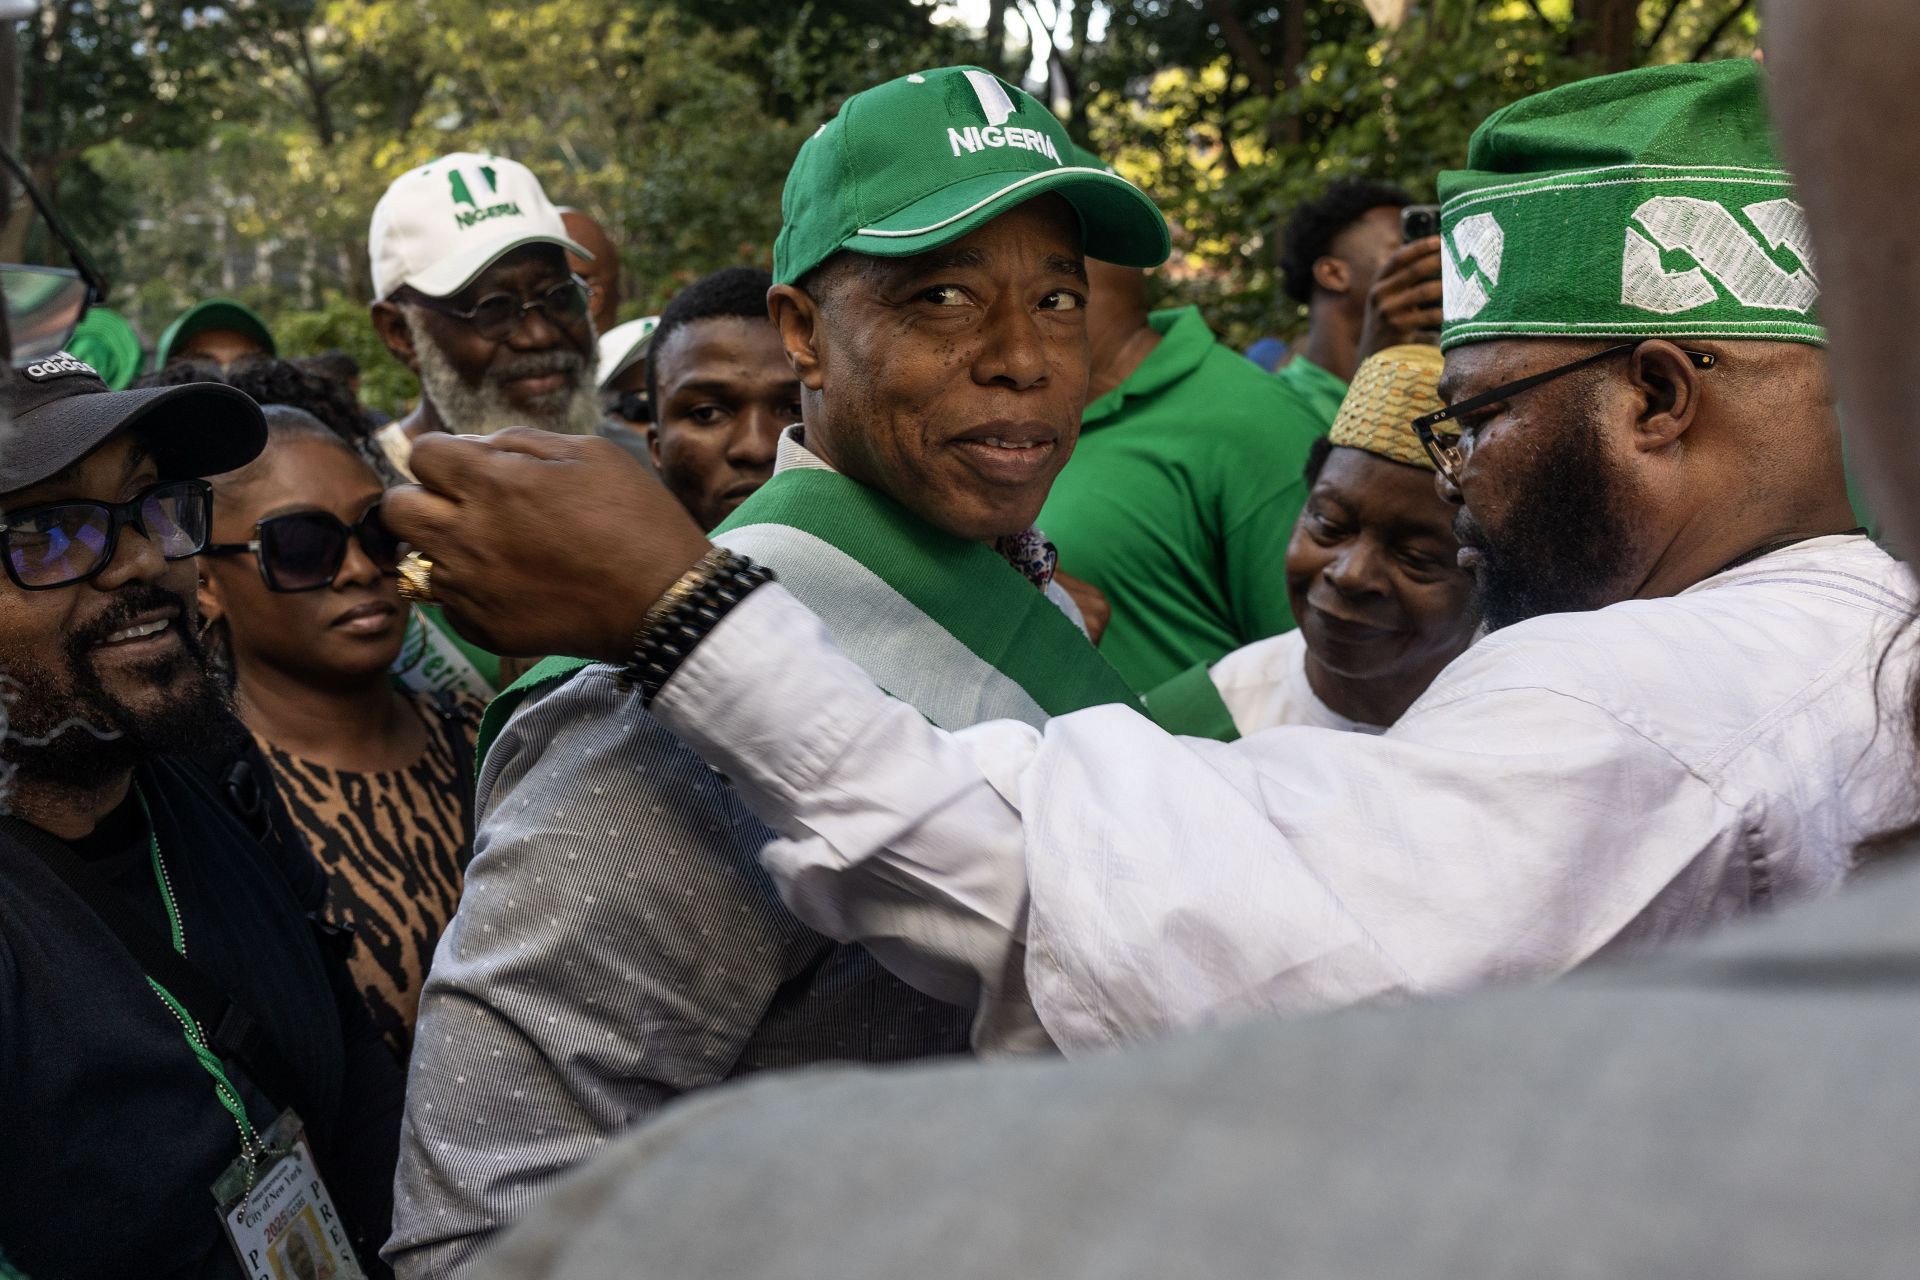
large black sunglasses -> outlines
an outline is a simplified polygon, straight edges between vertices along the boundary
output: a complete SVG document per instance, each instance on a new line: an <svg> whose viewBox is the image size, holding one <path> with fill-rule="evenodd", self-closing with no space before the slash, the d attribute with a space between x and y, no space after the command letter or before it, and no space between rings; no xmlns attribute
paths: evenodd
<svg viewBox="0 0 1920 1280"><path fill-rule="evenodd" d="M382 575L396 574L402 543L382 525L378 502L352 526L325 511L296 512L264 519L255 526L255 536L250 542L206 545L202 554L213 556L254 554L262 577L269 590L288 594L330 587L345 562L350 538L356 540Z"/></svg>
<svg viewBox="0 0 1920 1280"><path fill-rule="evenodd" d="M1458 485L1458 471L1469 451L1462 447L1460 433L1435 431L1439 424L1462 417L1606 359L1636 350L1643 343L1636 341L1612 346L1569 363L1501 385L1414 420L1411 425L1433 463L1450 484ZM1683 353L1695 367L1704 371L1715 367L1718 358L1708 353L1683 349Z"/></svg>
<svg viewBox="0 0 1920 1280"><path fill-rule="evenodd" d="M197 555L206 543L212 492L205 480L185 479L152 485L122 503L73 500L28 507L6 513L0 533L5 548L5 571L14 584L26 590L52 589L87 581L101 572L114 558L121 529L131 526L153 542L165 560L176 561Z"/></svg>
<svg viewBox="0 0 1920 1280"><path fill-rule="evenodd" d="M575 326L587 316L592 291L587 282L577 275L570 275L568 280L525 302L518 295L502 292L486 295L468 309L457 308L445 301L410 290L409 302L466 322L481 338L497 342L508 338L519 326L528 312L539 308L552 322Z"/></svg>

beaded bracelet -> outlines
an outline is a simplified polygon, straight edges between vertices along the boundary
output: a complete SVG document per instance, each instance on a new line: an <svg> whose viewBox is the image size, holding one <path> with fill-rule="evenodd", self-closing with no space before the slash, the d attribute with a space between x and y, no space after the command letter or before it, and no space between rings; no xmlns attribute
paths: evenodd
<svg viewBox="0 0 1920 1280"><path fill-rule="evenodd" d="M632 657L621 673L623 683L638 686L643 705L649 705L687 657L724 616L756 588L775 579L774 571L745 557L716 546L662 594L645 615L635 637Z"/></svg>

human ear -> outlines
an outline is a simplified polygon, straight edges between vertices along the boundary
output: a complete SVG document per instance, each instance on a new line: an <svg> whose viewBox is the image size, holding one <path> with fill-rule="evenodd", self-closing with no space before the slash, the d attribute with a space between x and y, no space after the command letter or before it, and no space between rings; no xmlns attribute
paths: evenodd
<svg viewBox="0 0 1920 1280"><path fill-rule="evenodd" d="M1316 286L1331 293L1344 294L1350 290L1352 283L1350 268L1343 259L1328 255L1316 260L1313 265L1312 274Z"/></svg>
<svg viewBox="0 0 1920 1280"><path fill-rule="evenodd" d="M1634 427L1634 447L1641 452L1656 452L1677 442L1692 425L1699 411L1701 372L1679 346L1656 338L1642 343L1628 356L1628 378L1643 402Z"/></svg>
<svg viewBox="0 0 1920 1280"><path fill-rule="evenodd" d="M197 609L202 630L218 622L224 615L224 608L217 586L204 571L199 579L197 590Z"/></svg>
<svg viewBox="0 0 1920 1280"><path fill-rule="evenodd" d="M813 297L793 285L776 285L768 293L768 304L771 317L780 334L789 364L804 388L817 392L822 389L824 378L818 339L822 331L820 307Z"/></svg>
<svg viewBox="0 0 1920 1280"><path fill-rule="evenodd" d="M418 374L418 359L415 350L412 332L398 304L390 301L377 301L370 305L370 316L373 327L389 351L412 372Z"/></svg>

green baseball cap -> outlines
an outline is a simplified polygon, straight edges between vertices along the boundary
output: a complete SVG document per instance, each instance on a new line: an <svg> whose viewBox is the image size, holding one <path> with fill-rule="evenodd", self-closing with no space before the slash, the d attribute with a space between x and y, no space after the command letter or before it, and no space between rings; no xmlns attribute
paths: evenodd
<svg viewBox="0 0 1920 1280"><path fill-rule="evenodd" d="M144 353L140 339L130 323L117 312L102 306L90 307L67 342L68 354L93 367L110 389L117 391L129 388L142 371Z"/></svg>
<svg viewBox="0 0 1920 1280"><path fill-rule="evenodd" d="M1066 155L1070 164L1082 167L1094 168L1106 172L1114 172L1113 166L1091 150L1077 143L1070 143Z"/></svg>
<svg viewBox="0 0 1920 1280"><path fill-rule="evenodd" d="M1145 194L1107 169L1076 163L1073 144L1059 122L1036 99L979 67L949 67L914 73L856 94L802 146L782 192L783 224L775 245L774 282L793 283L841 249L882 257L909 257L957 240L1021 203L1050 192L1066 199L1080 217L1085 254L1125 266L1153 267L1168 258L1170 241L1165 219Z"/></svg>
<svg viewBox="0 0 1920 1280"><path fill-rule="evenodd" d="M254 311L238 301L225 298L214 298L195 303L173 321L163 333L156 348L153 366L156 370L165 366L178 348L194 335L211 330L229 330L246 334L262 345L268 355L277 355L277 344L265 321Z"/></svg>

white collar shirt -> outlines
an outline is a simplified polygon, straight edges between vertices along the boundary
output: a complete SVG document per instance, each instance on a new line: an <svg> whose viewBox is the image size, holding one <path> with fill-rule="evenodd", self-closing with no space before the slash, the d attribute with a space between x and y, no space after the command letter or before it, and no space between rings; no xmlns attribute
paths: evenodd
<svg viewBox="0 0 1920 1280"><path fill-rule="evenodd" d="M1297 629L1251 643L1224 655L1207 672L1240 735L1245 736L1283 725L1305 725L1335 730L1379 735L1387 728L1354 720L1329 707L1313 689L1306 673L1307 644L1303 631Z"/></svg>

